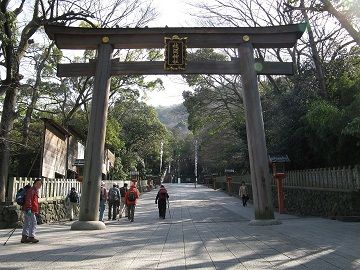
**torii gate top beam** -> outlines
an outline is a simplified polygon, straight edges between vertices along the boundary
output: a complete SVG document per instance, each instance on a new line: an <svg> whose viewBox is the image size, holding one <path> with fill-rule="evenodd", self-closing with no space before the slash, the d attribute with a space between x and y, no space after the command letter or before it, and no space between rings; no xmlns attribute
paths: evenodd
<svg viewBox="0 0 360 270"><path fill-rule="evenodd" d="M164 48L164 36L180 35L188 38L187 48L238 48L239 45L245 42L250 42L254 48L289 48L294 46L296 42L302 35L306 27L305 23L298 24L262 27L209 27L181 28L88 28L70 27L54 25L46 25L45 30L50 39L54 40L58 48L63 49L97 49L102 42L102 37L108 37L111 45L116 49L135 49L158 48Z"/></svg>

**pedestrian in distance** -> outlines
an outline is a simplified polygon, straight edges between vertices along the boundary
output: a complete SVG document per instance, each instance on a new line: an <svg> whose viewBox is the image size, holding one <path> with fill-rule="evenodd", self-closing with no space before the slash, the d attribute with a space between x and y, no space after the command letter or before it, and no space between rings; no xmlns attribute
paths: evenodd
<svg viewBox="0 0 360 270"><path fill-rule="evenodd" d="M140 194L135 185L136 184L133 184L129 187L131 188L126 192L125 196L126 206L127 204L128 219L132 222L134 221L134 217L135 209L137 202L138 197L139 199Z"/></svg>
<svg viewBox="0 0 360 270"><path fill-rule="evenodd" d="M68 206L69 212L70 221L73 221L74 217L74 213L76 217L77 216L79 211L79 204L80 200L79 199L79 195L75 188L76 187L72 187L69 193L66 198L66 202L69 202L69 208Z"/></svg>
<svg viewBox="0 0 360 270"><path fill-rule="evenodd" d="M106 189L105 186L105 182L102 181L101 183L100 194L99 212L99 221L102 221L103 223L105 209L106 207L106 202L108 198L108 194Z"/></svg>
<svg viewBox="0 0 360 270"><path fill-rule="evenodd" d="M109 189L108 194L108 220L111 220L111 212L112 214L112 220L116 220L118 210L118 206L120 202L120 191L117 187L117 183L113 183L113 187Z"/></svg>
<svg viewBox="0 0 360 270"><path fill-rule="evenodd" d="M116 217L119 213L119 210L120 206L121 196L120 197L118 201L116 201ZM120 188L118 184L116 184L116 187L119 191L120 195L121 195L120 190Z"/></svg>
<svg viewBox="0 0 360 270"><path fill-rule="evenodd" d="M24 204L22 209L24 213L24 222L22 234L21 243L37 243L40 241L36 238L36 234L37 222L36 215L39 214L39 200L38 202L39 197L38 193L42 185L42 179L36 179L33 184L33 186L26 191Z"/></svg>
<svg viewBox="0 0 360 270"><path fill-rule="evenodd" d="M247 206L247 202L249 198L248 194L247 185L246 187L244 180L241 184L241 185L239 189L239 196L242 200L243 205L244 207Z"/></svg>
<svg viewBox="0 0 360 270"><path fill-rule="evenodd" d="M156 197L155 202L155 204L158 204L159 214L159 218L165 219L166 213L166 208L167 202L169 198L168 192L167 191L164 186L165 185L161 185Z"/></svg>
<svg viewBox="0 0 360 270"><path fill-rule="evenodd" d="M120 193L121 197L120 204L119 214L119 218L122 218L122 215L125 210L124 216L125 214L125 217L128 217L126 206L126 203L125 196L128 190L128 184L126 183L124 183L123 187L120 188Z"/></svg>

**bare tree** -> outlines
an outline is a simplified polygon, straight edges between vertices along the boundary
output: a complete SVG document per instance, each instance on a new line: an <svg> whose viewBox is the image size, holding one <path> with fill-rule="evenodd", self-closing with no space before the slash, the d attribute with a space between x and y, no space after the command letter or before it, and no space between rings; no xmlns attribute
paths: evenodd
<svg viewBox="0 0 360 270"><path fill-rule="evenodd" d="M5 201L5 186L7 181L9 162L10 149L9 136L15 120L17 116L17 101L23 76L20 72L20 66L26 53L31 38L42 26L52 23L57 23L69 25L79 21L85 22L89 25L94 27L99 25L104 26L114 26L121 21L125 21L124 25L131 25L132 21L137 15L141 18L135 21L137 25L142 25L152 18L155 14L149 3L143 7L140 0L120 0L108 1L104 5L104 1L96 0L77 1L73 0L62 1L56 0L45 1L41 0L35 0L31 6L26 6L26 0L17 1L17 7L13 8L13 0L10 7L10 0L0 0L0 44L1 48L0 55L0 64L3 68L5 73L5 78L0 83L0 94L5 94L0 126L0 202ZM27 7L26 13L32 12L31 18L22 26L17 20L18 16L23 13ZM105 16L107 18L103 24L100 23ZM119 5L123 8L120 10Z"/></svg>
<svg viewBox="0 0 360 270"><path fill-rule="evenodd" d="M355 11L358 7L355 1L337 1L337 7L332 4L330 0L320 0L318 1L312 1L305 5L301 0L299 6L295 6L291 5L288 1L284 3L288 10L298 10L316 12L326 12L335 17L340 24L342 28L344 28L357 44L360 46L360 30L356 29L354 25L358 25L360 16Z"/></svg>

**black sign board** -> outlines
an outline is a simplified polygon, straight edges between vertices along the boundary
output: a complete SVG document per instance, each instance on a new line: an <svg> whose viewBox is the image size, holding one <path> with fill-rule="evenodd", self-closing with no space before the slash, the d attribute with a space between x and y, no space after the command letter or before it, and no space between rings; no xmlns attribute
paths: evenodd
<svg viewBox="0 0 360 270"><path fill-rule="evenodd" d="M164 69L167 70L185 70L186 66L186 44L187 38L180 38L179 36L175 35L170 38L171 37L165 37L164 42L165 40L165 58Z"/></svg>
<svg viewBox="0 0 360 270"><path fill-rule="evenodd" d="M269 159L270 163L289 163L290 161L289 157L285 154L281 154L277 155L269 154Z"/></svg>

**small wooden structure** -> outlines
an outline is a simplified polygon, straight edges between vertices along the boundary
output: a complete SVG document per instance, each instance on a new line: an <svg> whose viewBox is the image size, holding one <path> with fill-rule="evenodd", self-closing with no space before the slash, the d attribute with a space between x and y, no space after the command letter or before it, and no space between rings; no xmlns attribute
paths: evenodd
<svg viewBox="0 0 360 270"><path fill-rule="evenodd" d="M89 129L86 150L83 194L81 204L80 221L95 222L98 218L98 207L99 201L92 199L99 197L101 174L101 163L103 155L109 93L110 77L115 75L140 74L242 74L243 98L246 115L246 123L252 185L255 213L255 220L274 220L274 215L270 191L270 180L261 106L257 82L257 75L264 74L280 75L293 73L292 63L282 63L266 62L254 59L253 48L291 48L302 35L305 29L305 24L263 27L235 27L163 28L118 28L114 29L92 28L79 28L51 25L46 26L45 30L49 37L54 40L59 49L90 49L97 50L97 60L86 63L62 64L58 66L58 76L95 76L95 80ZM239 53L239 58L228 61L217 61L187 62L184 69L176 70L164 69L164 61L136 62L121 62L117 59L112 59L112 53L114 49L138 49L163 48L165 38L173 37L186 38L186 47L191 48L237 48ZM95 225L86 226L87 229L97 229ZM80 228L75 225L74 229Z"/></svg>

